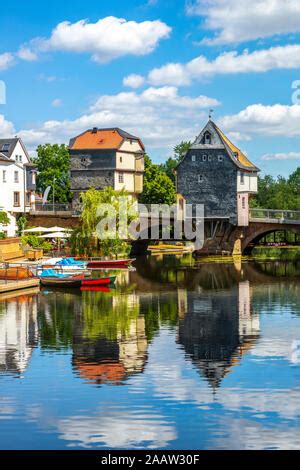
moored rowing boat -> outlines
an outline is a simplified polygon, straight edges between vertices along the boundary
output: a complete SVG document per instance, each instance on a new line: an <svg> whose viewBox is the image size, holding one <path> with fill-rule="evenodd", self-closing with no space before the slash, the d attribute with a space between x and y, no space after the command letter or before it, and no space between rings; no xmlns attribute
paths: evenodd
<svg viewBox="0 0 300 470"><path fill-rule="evenodd" d="M121 260L92 260L88 261L87 267L90 269L103 268L126 268L130 266L135 260L136 259L125 259Z"/></svg>

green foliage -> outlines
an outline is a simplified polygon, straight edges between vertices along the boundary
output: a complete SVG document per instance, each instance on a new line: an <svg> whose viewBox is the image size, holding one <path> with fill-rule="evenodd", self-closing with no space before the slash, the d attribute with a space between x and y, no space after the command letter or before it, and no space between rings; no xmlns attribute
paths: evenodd
<svg viewBox="0 0 300 470"><path fill-rule="evenodd" d="M133 202L126 190L116 191L112 187L108 187L103 190L99 191L93 188L90 189L86 192L81 194L82 204L82 210L80 223L80 227L74 231L71 239L72 251L76 254L87 256L96 255L100 252L106 256L115 256L127 254L130 248L127 242L123 240L119 233L120 221L119 215L125 211L120 205L120 197L125 201L128 217L127 221L128 225L138 216L133 207ZM109 221L112 221L112 215L106 211L101 214L98 210L101 204L110 204L116 215L116 233L110 232L108 227ZM101 239L97 229L102 222L106 228L106 239ZM110 233L111 238L107 238Z"/></svg>
<svg viewBox="0 0 300 470"><path fill-rule="evenodd" d="M190 148L192 144L190 141L182 141L181 143L174 147L174 156L167 159L167 161L163 164L159 165L160 168L173 182L175 185L175 176L174 171L176 167L185 154Z"/></svg>
<svg viewBox="0 0 300 470"><path fill-rule="evenodd" d="M28 235L24 235L21 237L21 241L23 245L29 245L31 248L36 249L41 249L45 251L50 251L52 248L52 244L49 242L39 238L38 235L34 234L26 234Z"/></svg>
<svg viewBox="0 0 300 470"><path fill-rule="evenodd" d="M176 194L175 187L174 183L160 167L161 166L153 164L149 156L145 156L145 162L144 185L142 194L140 196L139 201L144 204L166 204L173 205L176 199Z"/></svg>
<svg viewBox="0 0 300 470"><path fill-rule="evenodd" d="M8 225L9 225L10 221L8 216L5 211L0 211L0 224L5 226Z"/></svg>
<svg viewBox="0 0 300 470"><path fill-rule="evenodd" d="M37 190L42 194L48 186L51 186L51 190L49 196L49 200L53 201L53 192L52 188L54 184L55 192L55 202L67 203L71 200L70 185L70 159L68 149L66 145L51 144L39 145L37 151L38 155L34 162L37 164L38 171L37 182Z"/></svg>
<svg viewBox="0 0 300 470"><path fill-rule="evenodd" d="M17 223L19 235L21 235L24 230L26 229L27 223L27 218L25 214L23 214L18 218L16 223Z"/></svg>
<svg viewBox="0 0 300 470"><path fill-rule="evenodd" d="M252 207L271 209L298 210L300 209L300 167L287 178L283 178L281 175L276 178L269 175L263 177L259 177L258 182L258 193L251 201Z"/></svg>
<svg viewBox="0 0 300 470"><path fill-rule="evenodd" d="M6 238L6 234L4 232L0 232L0 239L5 239Z"/></svg>

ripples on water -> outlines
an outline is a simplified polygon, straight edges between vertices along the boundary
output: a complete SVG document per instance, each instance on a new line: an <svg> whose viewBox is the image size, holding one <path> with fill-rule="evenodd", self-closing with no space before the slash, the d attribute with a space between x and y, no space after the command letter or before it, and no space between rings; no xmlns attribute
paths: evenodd
<svg viewBox="0 0 300 470"><path fill-rule="evenodd" d="M111 291L90 292L51 290L21 292L16 298L11 295L0 299L0 448L5 449L121 448L208 449L295 449L300 447L300 300L299 265L268 263L261 265L250 264L194 265L189 258L178 260L168 257L162 260L152 258L138 260L136 272L119 271L117 288Z"/></svg>

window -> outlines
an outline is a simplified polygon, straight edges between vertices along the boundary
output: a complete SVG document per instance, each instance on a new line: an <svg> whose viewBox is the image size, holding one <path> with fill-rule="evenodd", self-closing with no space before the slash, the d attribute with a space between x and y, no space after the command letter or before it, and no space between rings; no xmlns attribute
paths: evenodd
<svg viewBox="0 0 300 470"><path fill-rule="evenodd" d="M198 175L198 181L199 183L203 183L204 177L203 179L203 175Z"/></svg>
<svg viewBox="0 0 300 470"><path fill-rule="evenodd" d="M219 162L223 162L223 155L218 155L218 160Z"/></svg>
<svg viewBox="0 0 300 470"><path fill-rule="evenodd" d="M242 209L245 209L246 207L246 201L245 197L242 197Z"/></svg>
<svg viewBox="0 0 300 470"><path fill-rule="evenodd" d="M22 157L23 156L19 155L19 162L22 162Z"/></svg>
<svg viewBox="0 0 300 470"><path fill-rule="evenodd" d="M123 157L121 155L120 157L120 163L124 162L123 161Z"/></svg>
<svg viewBox="0 0 300 470"><path fill-rule="evenodd" d="M119 177L118 177L120 185L121 184L125 183L124 182L124 173L119 173Z"/></svg>
<svg viewBox="0 0 300 470"><path fill-rule="evenodd" d="M4 184L5 182L6 184L6 170L3 170L2 174L3 176L2 180Z"/></svg>
<svg viewBox="0 0 300 470"><path fill-rule="evenodd" d="M207 161L207 155L203 155L202 160L203 162Z"/></svg>
<svg viewBox="0 0 300 470"><path fill-rule="evenodd" d="M25 203L26 201L26 206L28 207L30 206L31 198L31 194L30 192L26 192L26 198Z"/></svg>
<svg viewBox="0 0 300 470"><path fill-rule="evenodd" d="M35 185L36 183L36 173L34 172L32 172L32 184Z"/></svg>
<svg viewBox="0 0 300 470"><path fill-rule="evenodd" d="M211 144L211 136L210 132L205 132L204 137L204 144Z"/></svg>
<svg viewBox="0 0 300 470"><path fill-rule="evenodd" d="M18 192L14 192L14 207L20 207L20 193Z"/></svg>
<svg viewBox="0 0 300 470"><path fill-rule="evenodd" d="M245 182L244 175L245 177L244 173L241 173L240 176L240 183L243 185Z"/></svg>
<svg viewBox="0 0 300 470"><path fill-rule="evenodd" d="M15 183L19 183L19 173L20 172L16 171L14 173L14 181Z"/></svg>
<svg viewBox="0 0 300 470"><path fill-rule="evenodd" d="M212 160L212 155L208 155L208 161L211 162Z"/></svg>
<svg viewBox="0 0 300 470"><path fill-rule="evenodd" d="M195 162L196 160L196 155L192 155L191 160L192 158L192 162Z"/></svg>
<svg viewBox="0 0 300 470"><path fill-rule="evenodd" d="M10 144L3 144L1 150L5 152L8 152L10 148Z"/></svg>

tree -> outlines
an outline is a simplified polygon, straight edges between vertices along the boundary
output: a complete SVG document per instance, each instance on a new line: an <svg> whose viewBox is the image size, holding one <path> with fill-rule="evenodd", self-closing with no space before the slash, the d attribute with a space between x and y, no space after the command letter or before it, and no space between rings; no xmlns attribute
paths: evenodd
<svg viewBox="0 0 300 470"><path fill-rule="evenodd" d="M173 205L176 199L176 195L175 186L172 180L168 177L166 173L162 171L159 165L153 164L149 156L145 156L145 167L144 180L143 191L139 198L139 202L146 204L166 204Z"/></svg>
<svg viewBox="0 0 300 470"><path fill-rule="evenodd" d="M258 182L258 192L251 201L252 207L256 207L268 209L299 210L300 206L300 168L299 168L290 175L287 179L281 176L275 178L269 175L263 177L259 177Z"/></svg>
<svg viewBox="0 0 300 470"><path fill-rule="evenodd" d="M185 154L190 148L192 144L190 141L182 141L181 143L174 147L173 152L174 150L174 155L173 157L169 157L165 163L160 165L160 168L173 182L175 185L175 176L174 171L176 167Z"/></svg>
<svg viewBox="0 0 300 470"><path fill-rule="evenodd" d="M99 251L106 256L116 256L127 253L130 247L127 242L119 232L120 224L120 214L124 213L124 207L121 205L125 202L128 216L126 230L129 224L136 219L138 215L134 208L134 203L125 190L117 191L110 187L100 191L92 188L86 192L81 194L82 206L82 211L80 221L80 227L74 231L71 241L73 251L77 254L88 256ZM99 208L104 204L108 204L112 210L113 214L109 213L108 209L100 213ZM106 238L99 232L99 224L104 225ZM115 222L116 231L110 228L109 221ZM125 238L130 235L126 234Z"/></svg>
<svg viewBox="0 0 300 470"><path fill-rule="evenodd" d="M55 191L54 198L56 202L65 203L71 201L70 184L70 159L68 149L66 145L51 144L39 145L37 151L37 156L34 161L36 164L38 169L37 184L37 190L42 193L43 193L48 186L51 186L51 190L49 194L49 201L53 201L53 186Z"/></svg>
<svg viewBox="0 0 300 470"><path fill-rule="evenodd" d="M5 226L9 225L10 221L8 216L6 212L2 211L0 211L0 225L4 225Z"/></svg>

